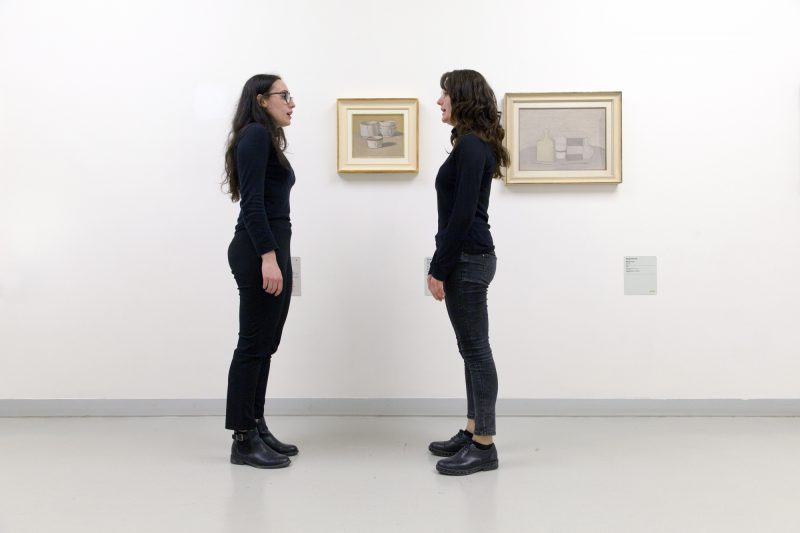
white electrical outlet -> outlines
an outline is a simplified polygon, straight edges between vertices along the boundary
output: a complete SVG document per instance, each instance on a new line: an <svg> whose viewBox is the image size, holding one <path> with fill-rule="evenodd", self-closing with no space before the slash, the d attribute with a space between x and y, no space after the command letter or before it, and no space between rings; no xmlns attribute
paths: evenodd
<svg viewBox="0 0 800 533"><path fill-rule="evenodd" d="M291 296L301 296L301 258L293 256L291 258L291 262L293 274L292 279L292 292Z"/></svg>
<svg viewBox="0 0 800 533"><path fill-rule="evenodd" d="M433 257L425 257L424 262L424 276L423 280L424 286L424 293L427 297L432 295L428 288L427 280L431 262Z"/></svg>

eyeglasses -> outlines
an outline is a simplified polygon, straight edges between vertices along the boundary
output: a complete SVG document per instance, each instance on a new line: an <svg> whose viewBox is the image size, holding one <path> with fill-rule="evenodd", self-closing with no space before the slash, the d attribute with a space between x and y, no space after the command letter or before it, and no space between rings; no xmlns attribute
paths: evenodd
<svg viewBox="0 0 800 533"><path fill-rule="evenodd" d="M289 91L283 91L279 92L267 93L267 96L276 95L281 95L282 98L287 104L293 101L293 97L291 95Z"/></svg>

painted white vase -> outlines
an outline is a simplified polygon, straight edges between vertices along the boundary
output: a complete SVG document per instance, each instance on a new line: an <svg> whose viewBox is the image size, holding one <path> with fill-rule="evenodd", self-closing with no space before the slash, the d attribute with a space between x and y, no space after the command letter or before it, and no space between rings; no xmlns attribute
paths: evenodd
<svg viewBox="0 0 800 533"><path fill-rule="evenodd" d="M384 137L391 137L395 135L396 131L396 122L391 120L387 121L380 121L379 124L380 134Z"/></svg>
<svg viewBox="0 0 800 533"><path fill-rule="evenodd" d="M364 121L360 123L360 136L363 138L380 135L379 125L378 121Z"/></svg>

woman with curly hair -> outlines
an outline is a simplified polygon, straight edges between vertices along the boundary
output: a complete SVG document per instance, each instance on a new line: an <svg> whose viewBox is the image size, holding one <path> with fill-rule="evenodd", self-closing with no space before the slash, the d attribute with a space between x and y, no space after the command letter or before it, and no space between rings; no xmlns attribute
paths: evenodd
<svg viewBox="0 0 800 533"><path fill-rule="evenodd" d="M440 81L442 93L437 103L442 111L441 121L452 126L451 138L452 152L440 168L435 181L438 213L438 231L435 238L436 246L428 276L428 288L437 301L444 300L464 364L467 402L467 426L448 441L431 442L429 449L434 455L446 457L437 463L437 470L444 475L465 475L498 468L498 454L492 438L495 433L495 406L498 388L497 374L488 336L487 289L495 274L496 258L488 218L488 211L492 180L501 177L501 167L509 164L509 155L502 143L505 133L501 125L494 92L480 73L470 70L456 70L443 74Z"/></svg>

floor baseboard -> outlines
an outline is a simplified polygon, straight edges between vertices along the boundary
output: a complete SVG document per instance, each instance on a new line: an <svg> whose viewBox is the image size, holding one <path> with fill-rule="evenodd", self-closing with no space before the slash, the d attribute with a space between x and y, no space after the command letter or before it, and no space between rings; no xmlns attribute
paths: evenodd
<svg viewBox="0 0 800 533"><path fill-rule="evenodd" d="M800 417L800 399L535 399L497 399L497 416L614 417L703 417L726 416L765 417ZM173 416L218 416L225 414L225 399L0 399L0 417ZM466 400L449 398L268 398L267 403L267 414L277 416L463 416L466 410Z"/></svg>

